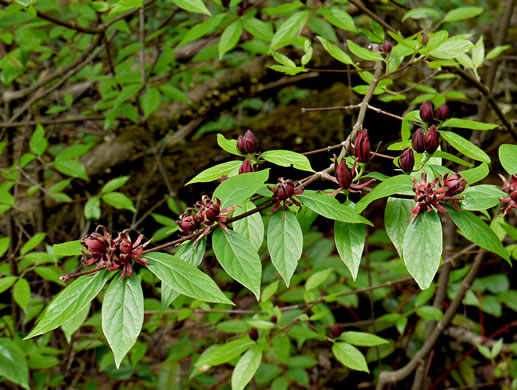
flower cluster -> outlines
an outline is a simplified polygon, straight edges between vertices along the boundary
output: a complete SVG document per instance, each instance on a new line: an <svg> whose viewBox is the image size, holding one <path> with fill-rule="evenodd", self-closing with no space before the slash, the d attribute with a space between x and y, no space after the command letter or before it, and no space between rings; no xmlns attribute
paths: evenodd
<svg viewBox="0 0 517 390"><path fill-rule="evenodd" d="M414 199L417 203L410 212L409 220L414 219L423 211L431 212L434 209L441 212L445 211L443 204L447 201L451 201L451 205L456 209L459 209L457 202L460 198L455 198L455 196L463 192L467 184L466 180L462 178L461 174L457 174L449 171L446 175L435 178L432 182L428 183L426 173L422 173L420 183L412 178L414 184L413 189L415 193Z"/></svg>
<svg viewBox="0 0 517 390"><path fill-rule="evenodd" d="M202 200L197 202L194 207L190 207L182 214L177 222L181 233L186 234L191 234L200 229L204 229L202 236L208 234L210 228L214 223L218 223L225 231L228 231L226 224L230 215L237 206L235 205L221 210L221 200L217 198L210 199L208 195L203 195Z"/></svg>
<svg viewBox="0 0 517 390"><path fill-rule="evenodd" d="M268 189L273 192L273 200L276 202L271 211L271 213L276 212L279 208L281 203L283 202L283 209L285 214L286 207L294 203L297 207L301 208L301 204L292 196L299 195L303 193L303 189L296 189L296 185L293 180L289 179L279 178L277 183L275 187L268 186Z"/></svg>
<svg viewBox="0 0 517 390"><path fill-rule="evenodd" d="M111 235L104 226L99 225L94 233L87 235L81 242L82 246L81 251L83 253L82 264L89 265L96 263L97 268L105 268L112 271L122 268L121 278L125 276L129 277L132 273L132 268L131 263L135 261L143 265L147 265L148 261L146 259L139 257L150 241L141 244L144 235L140 235L134 244L126 230L120 233L117 238L113 239ZM102 230L102 234L98 233Z"/></svg>
<svg viewBox="0 0 517 390"><path fill-rule="evenodd" d="M422 153L426 152L430 154L434 153L437 149L439 147L440 141L436 126L432 125L427 131L427 133L424 132L424 129L421 128L416 131L412 139L412 145L414 150L418 153Z"/></svg>
<svg viewBox="0 0 517 390"><path fill-rule="evenodd" d="M511 185L501 174L500 176L503 181L504 185L502 188L503 191L509 195L507 198L500 198L500 201L507 204L504 210L504 216L513 208L517 208L517 174L513 174L511 177Z"/></svg>
<svg viewBox="0 0 517 390"><path fill-rule="evenodd" d="M420 116L423 121L429 123L436 119L440 121L443 121L449 118L450 112L446 104L441 104L436 111L436 116L435 114L433 105L430 101L426 101L421 104L420 110Z"/></svg>

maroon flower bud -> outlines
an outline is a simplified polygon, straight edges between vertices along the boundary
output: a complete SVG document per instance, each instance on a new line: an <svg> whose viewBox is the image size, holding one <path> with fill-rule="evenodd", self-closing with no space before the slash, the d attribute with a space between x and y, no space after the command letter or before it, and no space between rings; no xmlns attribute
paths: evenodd
<svg viewBox="0 0 517 390"><path fill-rule="evenodd" d="M254 153L257 149L257 142L256 138L251 130L248 130L245 134L244 136L239 136L238 139L237 143L237 147L240 153L243 154Z"/></svg>
<svg viewBox="0 0 517 390"><path fill-rule="evenodd" d="M457 195L461 193L465 190L467 184L467 180L463 179L462 175L450 172L444 176L444 186L446 190L446 196L453 196Z"/></svg>
<svg viewBox="0 0 517 390"><path fill-rule="evenodd" d="M441 104L438 109L437 112L437 117L440 121L444 121L449 118L450 114L448 107L446 104Z"/></svg>
<svg viewBox="0 0 517 390"><path fill-rule="evenodd" d="M83 245L87 250L89 254L95 257L106 253L108 248L108 244L106 240L100 234L96 233L92 233L84 238Z"/></svg>
<svg viewBox="0 0 517 390"><path fill-rule="evenodd" d="M359 131L356 138L354 148L354 155L360 163L365 163L369 161L370 155L370 142L368 134L368 131L365 129Z"/></svg>
<svg viewBox="0 0 517 390"><path fill-rule="evenodd" d="M424 33L423 32L421 36L422 44L425 45L428 43L429 39L428 35Z"/></svg>
<svg viewBox="0 0 517 390"><path fill-rule="evenodd" d="M228 8L230 3L230 0L221 0L221 3L224 8Z"/></svg>
<svg viewBox="0 0 517 390"><path fill-rule="evenodd" d="M336 338L340 336L341 334L341 328L339 324L334 324L331 329L331 336L334 338Z"/></svg>
<svg viewBox="0 0 517 390"><path fill-rule="evenodd" d="M277 317L276 315L272 315L271 318L271 322L276 323L277 323Z"/></svg>
<svg viewBox="0 0 517 390"><path fill-rule="evenodd" d="M335 164L335 168L336 180L337 178L339 184L342 189L349 189L352 183L352 175L346 164L346 160L343 158L340 163L338 163L336 155L334 155Z"/></svg>
<svg viewBox="0 0 517 390"><path fill-rule="evenodd" d="M244 8L242 7L238 7L237 11L237 15L240 16L242 16L244 13Z"/></svg>
<svg viewBox="0 0 517 390"><path fill-rule="evenodd" d="M290 179L285 180L281 178L280 178L278 183L275 187L273 193L274 191L274 197L278 199L279 200L286 200L292 197L293 196L295 187L294 182Z"/></svg>
<svg viewBox="0 0 517 390"><path fill-rule="evenodd" d="M411 148L405 148L401 155L399 159L399 164L401 169L406 173L410 173L412 170L414 166L414 156L413 152Z"/></svg>
<svg viewBox="0 0 517 390"><path fill-rule="evenodd" d="M425 137L425 148L426 152L430 154L434 153L437 149L438 147L440 142L438 133L435 125L432 125L428 131Z"/></svg>
<svg viewBox="0 0 517 390"><path fill-rule="evenodd" d="M204 210L204 214L208 220L215 221L219 215L220 213L220 199L217 199L217 203L210 202L205 208Z"/></svg>
<svg viewBox="0 0 517 390"><path fill-rule="evenodd" d="M247 159L245 160L244 160L239 170L239 174L248 173L253 172L254 170L252 165L248 159Z"/></svg>
<svg viewBox="0 0 517 390"><path fill-rule="evenodd" d="M384 53L389 54L392 50L392 44L390 40L385 40L382 47Z"/></svg>
<svg viewBox="0 0 517 390"><path fill-rule="evenodd" d="M428 101L424 101L426 102L423 102L420 108L420 116L423 121L428 123L432 121L434 112L434 108L432 103Z"/></svg>
<svg viewBox="0 0 517 390"><path fill-rule="evenodd" d="M198 229L200 226L200 222L199 218L195 215L187 214L189 213L185 213L179 216L180 219L177 222L181 232L187 234L191 233Z"/></svg>
<svg viewBox="0 0 517 390"><path fill-rule="evenodd" d="M251 328L248 334L249 334L250 339L253 339L251 340L256 341L258 339L259 333L258 335L258 330L255 328Z"/></svg>
<svg viewBox="0 0 517 390"><path fill-rule="evenodd" d="M424 132L422 128L419 128L415 133L412 139L412 145L414 150L418 153L423 153L425 150L425 136Z"/></svg>

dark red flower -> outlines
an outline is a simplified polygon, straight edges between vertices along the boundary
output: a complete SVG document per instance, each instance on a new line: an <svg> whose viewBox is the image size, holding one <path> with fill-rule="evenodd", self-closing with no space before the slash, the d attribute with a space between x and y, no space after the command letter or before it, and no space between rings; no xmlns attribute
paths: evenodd
<svg viewBox="0 0 517 390"><path fill-rule="evenodd" d="M115 242L104 226L98 225L95 232L88 235L81 241L82 246L81 251L83 255L82 262L85 265L90 265L96 262L98 267L104 267L111 264L111 262L115 246ZM103 231L102 236L98 231Z"/></svg>
<svg viewBox="0 0 517 390"><path fill-rule="evenodd" d="M444 121L449 118L450 114L448 106L445 104L441 104L438 109L437 112L437 117L440 121Z"/></svg>
<svg viewBox="0 0 517 390"><path fill-rule="evenodd" d="M465 190L467 184L467 180L463 178L461 174L454 173L449 171L443 178L443 184L446 189L446 196L453 196L457 195L461 193Z"/></svg>
<svg viewBox="0 0 517 390"><path fill-rule="evenodd" d="M510 196L506 198L500 198L500 201L507 204L505 207L503 215L505 216L512 208L517 208L517 174L513 174L511 177L511 185L503 175L499 175L503 181L504 185L505 186L501 189Z"/></svg>
<svg viewBox="0 0 517 390"><path fill-rule="evenodd" d="M430 154L434 153L437 149L440 143L439 134L438 136L437 130L435 125L432 125L428 131L425 137L425 148L426 152Z"/></svg>
<svg viewBox="0 0 517 390"><path fill-rule="evenodd" d="M245 159L242 164L239 170L239 174L254 172L254 168L253 166L248 159Z"/></svg>
<svg viewBox="0 0 517 390"><path fill-rule="evenodd" d="M185 213L181 214L177 223L179 227L181 233L190 234L200 228L200 224L201 220L196 214L192 214L193 211L196 211L192 208L188 208Z"/></svg>
<svg viewBox="0 0 517 390"><path fill-rule="evenodd" d="M287 179L279 178L276 186L274 187L268 186L268 189L273 192L273 198L276 202L271 211L272 214L277 211L283 201L283 208L285 212L287 206L293 204L301 208L301 204L292 196L299 195L303 193L303 189L296 189L296 186L292 179Z"/></svg>
<svg viewBox="0 0 517 390"><path fill-rule="evenodd" d="M347 166L346 161L344 158L338 163L336 155L334 155L335 169L335 173L337 181L341 189L349 189L352 183L352 175L350 171Z"/></svg>
<svg viewBox="0 0 517 390"><path fill-rule="evenodd" d="M385 40L383 43L382 48L384 53L389 54L392 50L392 44L390 40Z"/></svg>
<svg viewBox="0 0 517 390"><path fill-rule="evenodd" d="M142 253L144 249L151 241L141 244L144 237L141 234L133 244L127 229L119 234L115 241L117 245L115 255L113 260L114 264L108 270L115 270L122 266L122 271L121 278L125 276L128 277L132 275L132 268L131 263L135 261L143 265L147 265L148 263L147 259L139 257Z"/></svg>
<svg viewBox="0 0 517 390"><path fill-rule="evenodd" d="M239 136L237 142L237 148L241 154L243 154L254 153L257 149L257 142L256 138L251 130L248 130L245 134L244 136Z"/></svg>
<svg viewBox="0 0 517 390"><path fill-rule="evenodd" d="M437 178L430 183L427 182L427 177L426 173L422 173L420 183L415 180L416 179L411 178L414 184L413 189L415 193L414 199L417 203L410 213L409 220L414 219L423 211L431 212L435 209L444 213L445 209L441 204L437 203L442 200L446 195L446 191L442 188L435 188L440 178Z"/></svg>
<svg viewBox="0 0 517 390"><path fill-rule="evenodd" d="M250 339L254 341L258 341L257 340L259 336L258 330L255 328L251 328L248 334L249 334Z"/></svg>
<svg viewBox="0 0 517 390"><path fill-rule="evenodd" d="M340 336L341 334L341 328L339 324L334 324L331 329L331 336L334 338L336 338Z"/></svg>
<svg viewBox="0 0 517 390"><path fill-rule="evenodd" d="M354 149L354 155L360 163L365 163L369 161L370 157L370 142L368 132L368 130L365 129L358 131L355 142Z"/></svg>
<svg viewBox="0 0 517 390"><path fill-rule="evenodd" d="M414 150L418 153L424 153L425 151L425 136L423 128L419 128L415 133L412 139L412 145Z"/></svg>
<svg viewBox="0 0 517 390"><path fill-rule="evenodd" d="M411 148L405 148L401 155L399 159L399 164L401 169L406 173L410 173L413 169L415 161L413 152Z"/></svg>
<svg viewBox="0 0 517 390"><path fill-rule="evenodd" d="M434 112L434 108L432 103L428 101L424 101L426 102L423 102L420 108L420 116L423 121L428 123L432 121Z"/></svg>
<svg viewBox="0 0 517 390"><path fill-rule="evenodd" d="M428 35L424 33L422 33L421 38L422 44L425 45L428 43L429 39Z"/></svg>

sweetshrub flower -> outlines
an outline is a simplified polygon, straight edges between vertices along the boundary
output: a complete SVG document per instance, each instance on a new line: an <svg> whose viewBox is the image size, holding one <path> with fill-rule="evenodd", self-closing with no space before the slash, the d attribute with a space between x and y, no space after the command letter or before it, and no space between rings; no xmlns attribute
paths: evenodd
<svg viewBox="0 0 517 390"><path fill-rule="evenodd" d="M507 204L504 210L504 217L513 208L517 208L517 174L513 174L511 177L511 184L503 175L499 175L503 181L504 185L501 189L510 196L506 198L500 198L500 201Z"/></svg>
<svg viewBox="0 0 517 390"><path fill-rule="evenodd" d="M296 186L293 180L289 179L279 178L277 183L275 187L268 186L268 189L273 192L273 198L276 202L271 211L271 213L275 213L279 208L281 203L283 202L283 207L284 213L288 205L294 204L301 209L301 204L292 196L299 195L303 193L303 189L296 189Z"/></svg>
<svg viewBox="0 0 517 390"><path fill-rule="evenodd" d="M360 163L365 163L369 161L370 157L370 142L368 132L368 130L365 129L358 131L355 141L354 148L354 155Z"/></svg>

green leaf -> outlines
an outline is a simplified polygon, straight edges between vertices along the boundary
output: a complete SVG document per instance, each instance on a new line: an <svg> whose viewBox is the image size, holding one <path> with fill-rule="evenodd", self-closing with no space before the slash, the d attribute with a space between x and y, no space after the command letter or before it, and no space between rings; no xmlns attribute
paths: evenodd
<svg viewBox="0 0 517 390"><path fill-rule="evenodd" d="M72 241L59 244L54 244L53 247L53 251L56 256L70 256L81 255L81 250L82 246L81 244L81 240L74 240L76 241Z"/></svg>
<svg viewBox="0 0 517 390"><path fill-rule="evenodd" d="M1 257L6 253L9 248L10 244L10 238L8 237L2 237L4 238L0 238L0 257Z"/></svg>
<svg viewBox="0 0 517 390"><path fill-rule="evenodd" d="M109 15L113 15L113 14L125 12L131 10L135 8L141 8L143 7L142 0L119 0L113 7Z"/></svg>
<svg viewBox="0 0 517 390"><path fill-rule="evenodd" d="M291 278L295 271L302 254L303 246L303 235L298 221L294 213L290 210L286 210L285 215L282 211L278 211L271 216L268 224L267 243L272 262L275 268L282 277L287 287L289 287Z"/></svg>
<svg viewBox="0 0 517 390"><path fill-rule="evenodd" d="M505 51L511 48L511 45L505 45L501 46L498 46L494 48L486 55L485 60L486 61L490 60L498 56L504 52Z"/></svg>
<svg viewBox="0 0 517 390"><path fill-rule="evenodd" d="M456 156L446 152L440 150L436 150L433 154L433 157L443 158L456 163L462 165L469 167L474 167L474 165Z"/></svg>
<svg viewBox="0 0 517 390"><path fill-rule="evenodd" d="M58 171L66 175L73 177L82 179L86 181L89 180L84 167L79 161L75 160L56 160L54 164L54 168Z"/></svg>
<svg viewBox="0 0 517 390"><path fill-rule="evenodd" d="M202 0L172 0L177 6L187 11L194 13L199 13L211 16L210 12L206 7Z"/></svg>
<svg viewBox="0 0 517 390"><path fill-rule="evenodd" d="M239 41L242 31L242 23L240 19L232 23L226 28L222 34L218 45L219 59L221 59L224 55L226 53L231 50L236 46Z"/></svg>
<svg viewBox="0 0 517 390"><path fill-rule="evenodd" d="M339 338L345 342L353 345L360 346L366 346L368 347L381 345L390 343L389 341L376 335L362 332L348 331L341 334Z"/></svg>
<svg viewBox="0 0 517 390"><path fill-rule="evenodd" d="M135 212L136 210L133 204L132 200L125 195L119 192L110 192L102 195L102 200L113 207L120 209L127 209L131 211Z"/></svg>
<svg viewBox="0 0 517 390"><path fill-rule="evenodd" d="M273 37L271 41L270 47L274 50L287 45L294 41L303 25L310 14L310 10L305 10L303 11L299 11L290 16L287 20L285 20L276 32Z"/></svg>
<svg viewBox="0 0 517 390"><path fill-rule="evenodd" d="M402 19L403 22L409 18L416 19L424 19L431 18L437 20L441 19L442 16L438 10L434 8L428 8L420 7L418 8L414 8L407 12Z"/></svg>
<svg viewBox="0 0 517 390"><path fill-rule="evenodd" d="M477 130L490 130L494 129L499 126L495 124L490 124L481 122L456 118L451 118L442 123L442 127L446 127L461 128Z"/></svg>
<svg viewBox="0 0 517 390"><path fill-rule="evenodd" d="M329 275L333 272L333 268L330 268L325 270L317 272L310 276L307 280L305 284L305 289L308 291L314 289L318 287L328 279Z"/></svg>
<svg viewBox="0 0 517 390"><path fill-rule="evenodd" d="M360 264L365 242L365 226L361 224L353 224L337 221L334 222L334 235L336 247L340 257L349 270L355 282Z"/></svg>
<svg viewBox="0 0 517 390"><path fill-rule="evenodd" d="M260 289L262 270L262 264L256 250L252 247L247 239L235 231L229 230L228 234L222 229L218 229L214 231L212 238L212 245L217 259L226 272L234 279L252 291L258 300L260 299Z"/></svg>
<svg viewBox="0 0 517 390"><path fill-rule="evenodd" d="M45 137L44 128L39 124L38 124L33 134L29 143L30 148L31 152L36 155L41 156L44 152L48 146L48 142Z"/></svg>
<svg viewBox="0 0 517 390"><path fill-rule="evenodd" d="M154 112L158 109L160 105L161 97L159 90L156 88L149 88L144 95L140 98L140 102L144 113L144 119L146 119Z"/></svg>
<svg viewBox="0 0 517 390"><path fill-rule="evenodd" d="M247 31L254 36L267 42L271 41L274 35L271 25L253 17L249 17L244 19L243 23L246 30Z"/></svg>
<svg viewBox="0 0 517 390"><path fill-rule="evenodd" d="M148 269L152 272L163 282L168 285L173 289L184 295L207 302L212 302L228 304L234 305L222 292L214 281L207 275L192 265L174 255L164 253L154 252L145 255L144 257L149 260Z"/></svg>
<svg viewBox="0 0 517 390"><path fill-rule="evenodd" d="M389 197L386 206L384 218L386 232L396 249L400 257L402 257L404 240L407 229L409 225L408 219L412 208L417 204L412 200Z"/></svg>
<svg viewBox="0 0 517 390"><path fill-rule="evenodd" d="M294 152L286 150L272 150L264 152L260 156L261 158L274 164L286 167L292 166L297 169L311 172L315 172L311 167L309 159L305 156L301 154Z"/></svg>
<svg viewBox="0 0 517 390"><path fill-rule="evenodd" d="M200 38L205 35L214 31L225 18L227 16L223 13L221 13L212 17L205 21L192 27L186 34L181 41L178 46L179 47L187 43Z"/></svg>
<svg viewBox="0 0 517 390"><path fill-rule="evenodd" d="M95 196L95 197L89 199L86 203L84 207L84 214L86 219L89 220L99 220L101 215L100 201L99 197Z"/></svg>
<svg viewBox="0 0 517 390"><path fill-rule="evenodd" d="M256 212L243 219L233 222L233 229L247 239L255 250L259 250L264 239L264 224L261 216L259 212ZM248 199L242 206L237 208L237 211L233 214L236 216L255 209L257 207Z"/></svg>
<svg viewBox="0 0 517 390"><path fill-rule="evenodd" d="M217 142L221 148L231 154L232 154L239 156L244 156L238 151L237 146L237 140L231 139L227 139L224 135L219 133L218 135L217 133Z"/></svg>
<svg viewBox="0 0 517 390"><path fill-rule="evenodd" d="M103 187L101 191L101 192L105 194L113 191L121 187L127 182L130 177L131 176L123 176L111 180L106 183Z"/></svg>
<svg viewBox="0 0 517 390"><path fill-rule="evenodd" d="M206 350L198 359L195 364L196 367L200 367L205 365L214 366L225 363L233 359L249 348L254 346L257 344L247 336L231 341L223 345L216 345L213 347Z"/></svg>
<svg viewBox="0 0 517 390"><path fill-rule="evenodd" d="M106 270L102 270L93 276L89 275L82 276L69 285L54 298L49 305L36 326L25 339L31 338L38 335L45 333L58 327L76 315L90 302L95 298L112 274Z"/></svg>
<svg viewBox="0 0 517 390"><path fill-rule="evenodd" d="M190 99L186 96L184 92L168 84L164 84L159 86L160 91L166 96L174 101L180 101L185 103L190 104L192 103Z"/></svg>
<svg viewBox="0 0 517 390"><path fill-rule="evenodd" d="M436 210L429 213L424 211L408 227L405 235L403 247L403 257L406 267L417 283L422 290L428 289L439 267L442 250L442 243L443 239L442 232L442 225Z"/></svg>
<svg viewBox="0 0 517 390"><path fill-rule="evenodd" d="M249 198L264 186L265 181L269 178L269 169L265 169L257 172L253 172L242 174L229 178L219 185L214 192L213 196L222 200L221 209L238 204Z"/></svg>
<svg viewBox="0 0 517 390"><path fill-rule="evenodd" d="M444 22L454 22L458 21L472 18L479 15L483 12L483 8L477 7L460 7L462 8L457 8L450 11L445 15Z"/></svg>
<svg viewBox="0 0 517 390"><path fill-rule="evenodd" d="M21 277L16 283L13 288L13 297L15 301L22 309L27 314L27 306L29 302L31 293L30 286L27 280Z"/></svg>
<svg viewBox="0 0 517 390"><path fill-rule="evenodd" d="M91 304L87 304L78 314L66 322L61 325L62 330L69 344L71 342L71 338L74 333L79 329L84 322L88 316L90 309Z"/></svg>
<svg viewBox="0 0 517 390"><path fill-rule="evenodd" d="M358 57L366 60L373 61L383 61L383 57L380 54L373 52L358 45L352 41L351 40L347 40L348 47L351 52Z"/></svg>
<svg viewBox="0 0 517 390"><path fill-rule="evenodd" d="M184 245L179 247L175 255L195 267L198 267L201 263L203 259L206 249L206 245L207 239L203 239L195 243L192 239Z"/></svg>
<svg viewBox="0 0 517 390"><path fill-rule="evenodd" d="M483 64L485 52L483 37L482 35L478 40L478 41L475 45L472 50L472 59L474 66L476 69L480 67Z"/></svg>
<svg viewBox="0 0 517 390"><path fill-rule="evenodd" d="M376 200L396 194L407 195L414 195L412 190L413 184L409 176L410 175L398 175L389 178L377 185L372 191L362 198L355 206L355 210L360 213L366 209L369 204Z"/></svg>
<svg viewBox="0 0 517 390"><path fill-rule="evenodd" d="M517 174L517 145L508 144L504 144L500 146L498 154L501 164L506 171L510 174Z"/></svg>
<svg viewBox="0 0 517 390"><path fill-rule="evenodd" d="M426 305L428 306L423 306L416 309L416 314L425 319L432 320L440 321L442 319L443 315L442 311L439 308Z"/></svg>
<svg viewBox="0 0 517 390"><path fill-rule="evenodd" d="M161 305L160 309L162 314L176 298L181 295L180 293L165 283L161 282Z"/></svg>
<svg viewBox="0 0 517 390"><path fill-rule="evenodd" d="M441 130L439 132L442 137L453 147L457 150L462 153L466 156L478 161L490 163L490 157L481 149L472 143L468 140L457 134L453 132Z"/></svg>
<svg viewBox="0 0 517 390"><path fill-rule="evenodd" d="M354 22L353 18L346 12L338 6L332 6L330 7L321 8L322 15L324 16L326 20L335 26L343 30L354 32L357 32Z"/></svg>
<svg viewBox="0 0 517 390"><path fill-rule="evenodd" d="M0 377L3 377L7 380L21 386L26 389L29 390L28 380L29 372L24 352L17 343L10 339L6 338L0 338L0 358L2 362L0 365Z"/></svg>
<svg viewBox="0 0 517 390"><path fill-rule="evenodd" d="M463 39L458 39L450 38L439 46L439 47L429 52L431 56L442 59L452 59L457 57L471 49L474 45L473 43L467 40Z"/></svg>
<svg viewBox="0 0 517 390"><path fill-rule="evenodd" d="M15 276L4 276L0 278L0 293L2 293L8 289L9 289L12 284L19 278Z"/></svg>
<svg viewBox="0 0 517 390"><path fill-rule="evenodd" d="M324 38L320 36L316 36L320 41L327 52L335 59L345 64L354 65L354 63L352 59L342 50Z"/></svg>
<svg viewBox="0 0 517 390"><path fill-rule="evenodd" d="M229 176L237 174L242 163L241 161L230 161L220 164L216 165L205 170L200 173L190 180L186 185L187 185L199 182L208 182L219 179L223 176Z"/></svg>
<svg viewBox="0 0 517 390"><path fill-rule="evenodd" d="M373 226L372 223L365 218L359 215L356 210L349 206L341 203L335 198L324 193L317 192L315 191L305 190L303 194L296 196L303 201L303 204L318 214L330 219L337 220L343 222L367 224Z"/></svg>
<svg viewBox="0 0 517 390"><path fill-rule="evenodd" d="M243 390L253 377L256 371L260 365L262 358L262 351L259 346L255 345L250 348L240 359L233 371L231 381L232 390Z"/></svg>
<svg viewBox="0 0 517 390"><path fill-rule="evenodd" d="M363 355L358 349L351 345L347 343L342 342L338 342L333 344L332 351L335 357L345 366L353 370L362 371L369 373L369 371L366 360Z"/></svg>
<svg viewBox="0 0 517 390"><path fill-rule="evenodd" d="M117 369L118 369L123 358L135 343L141 330L144 318L144 300L142 288L137 276L134 272L130 277L114 278L111 282L104 297L102 308L102 326L103 332L114 354L115 362Z"/></svg>
<svg viewBox="0 0 517 390"><path fill-rule="evenodd" d="M471 212L467 211L458 211L448 206L447 210L456 225L465 237L482 248L497 254L505 259L511 264L508 254L492 229L482 220Z"/></svg>
<svg viewBox="0 0 517 390"><path fill-rule="evenodd" d="M489 173L489 169L487 164L486 163L482 163L482 164L474 168L467 170L465 170L461 172L464 179L466 179L469 185L471 185L482 180L486 177L487 177Z"/></svg>
<svg viewBox="0 0 517 390"><path fill-rule="evenodd" d="M469 210L485 210L489 208L497 206L500 202L499 198L508 196L508 195L494 185L477 185L479 186L470 187L465 190L462 194L463 200L461 201L462 209Z"/></svg>
<svg viewBox="0 0 517 390"><path fill-rule="evenodd" d="M29 241L28 241L24 244L20 251L20 254L23 255L28 252L35 248L37 246L43 241L47 234L43 232L35 234Z"/></svg>

